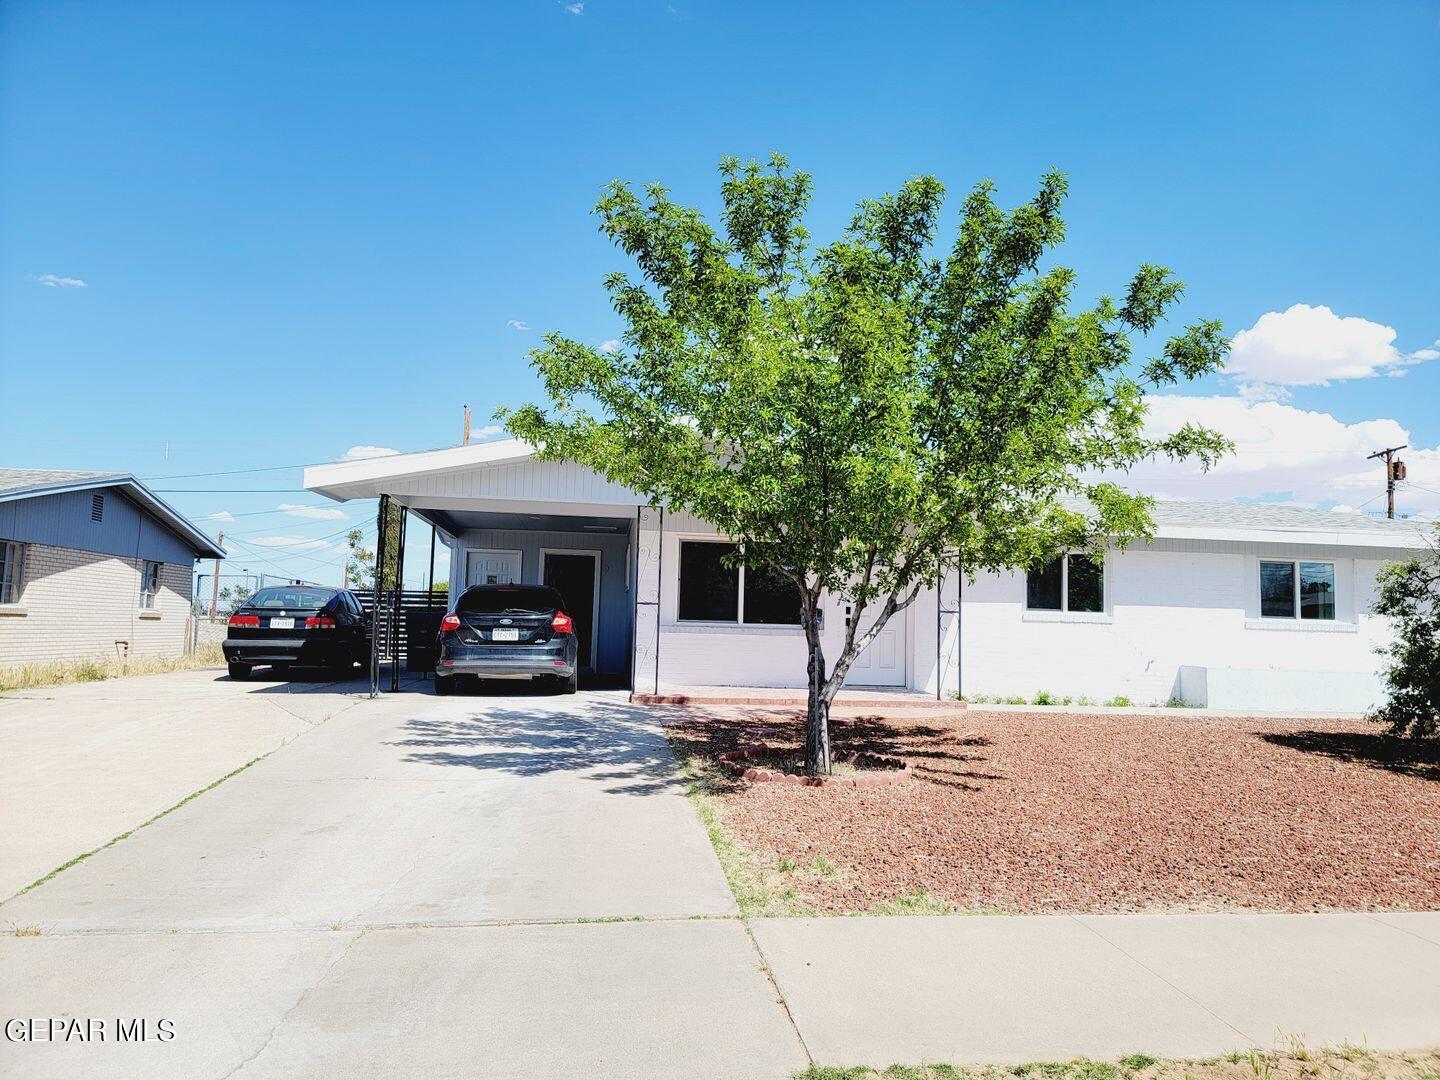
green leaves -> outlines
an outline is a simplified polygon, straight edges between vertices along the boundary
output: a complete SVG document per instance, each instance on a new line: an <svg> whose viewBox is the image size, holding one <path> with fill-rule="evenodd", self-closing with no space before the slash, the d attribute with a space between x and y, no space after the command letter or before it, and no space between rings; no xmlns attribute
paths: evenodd
<svg viewBox="0 0 1440 1080"><path fill-rule="evenodd" d="M1379 651L1388 659L1384 675L1388 697L1371 717L1387 726L1392 734L1429 739L1440 739L1440 526L1437 526L1428 553L1401 563L1387 564L1378 576L1379 595L1373 611L1390 619L1395 635Z"/></svg>
<svg viewBox="0 0 1440 1080"><path fill-rule="evenodd" d="M824 589L862 603L903 601L956 557L969 572L1022 567L1066 549L1127 542L1150 534L1149 500L1094 479L1159 454L1211 464L1230 448L1220 434L1192 425L1161 439L1145 432L1145 389L1190 380L1221 368L1227 345L1219 324L1202 321L1169 338L1156 358L1138 365L1132 343L1158 328L1183 294L1183 285L1161 266L1142 264L1120 302L1105 299L1076 310L1074 271L1046 263L1064 237L1065 175L1047 172L1033 198L1010 212L995 205L993 184L982 182L965 197L953 244L939 252L945 187L934 177L918 177L858 206L844 235L813 250L803 220L814 191L812 178L775 154L766 163L726 158L720 164L721 211L716 226L657 184L638 191L619 181L606 188L595 210L602 231L632 260L639 275L612 274L604 284L625 327L626 348L612 354L555 334L531 355L550 400L507 414L508 430L543 447L546 456L572 458L651 499L702 517L800 580L808 596Z"/></svg>

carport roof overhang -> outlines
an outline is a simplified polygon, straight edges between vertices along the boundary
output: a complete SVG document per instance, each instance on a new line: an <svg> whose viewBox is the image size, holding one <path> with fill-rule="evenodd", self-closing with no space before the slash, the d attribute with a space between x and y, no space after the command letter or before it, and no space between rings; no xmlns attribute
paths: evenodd
<svg viewBox="0 0 1440 1080"><path fill-rule="evenodd" d="M308 467L303 474L306 489L337 501L377 498L384 495L427 518L425 511L486 511L521 514L561 514L569 516L616 517L629 515L646 501L633 492L574 462L540 460L531 444L513 439L406 454L400 454Z"/></svg>

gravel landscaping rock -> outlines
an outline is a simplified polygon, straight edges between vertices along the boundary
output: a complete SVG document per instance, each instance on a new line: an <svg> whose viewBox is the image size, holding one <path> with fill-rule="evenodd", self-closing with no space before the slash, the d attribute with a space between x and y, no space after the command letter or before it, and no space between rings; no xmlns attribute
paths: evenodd
<svg viewBox="0 0 1440 1080"><path fill-rule="evenodd" d="M921 907L1020 912L1246 909L1250 910L1440 909L1440 755L1416 753L1362 721L976 712L962 718L889 721L875 716L831 721L835 749L894 755L914 763L915 777L906 785L869 789L813 789L787 784L754 784L725 775L718 781L724 829L769 869L833 861L838 873L794 876L793 886L804 903L828 914L863 911L904 898L926 897ZM722 752L753 743L800 746L802 722L794 713L743 707L690 710L666 729L679 754L713 764Z"/></svg>

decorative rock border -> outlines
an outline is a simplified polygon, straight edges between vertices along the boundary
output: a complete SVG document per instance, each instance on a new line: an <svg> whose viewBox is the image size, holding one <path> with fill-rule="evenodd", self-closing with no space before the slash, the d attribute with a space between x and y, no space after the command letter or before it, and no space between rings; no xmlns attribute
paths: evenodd
<svg viewBox="0 0 1440 1080"><path fill-rule="evenodd" d="M911 763L901 758L871 753L841 751L832 754L832 762L855 765L859 770L869 765L880 771L860 772L852 775L813 777L783 772L766 766L750 764L751 759L776 752L769 744L751 744L719 755L718 762L737 776L754 782L785 783L799 786L868 788L898 785L908 780L914 773Z"/></svg>

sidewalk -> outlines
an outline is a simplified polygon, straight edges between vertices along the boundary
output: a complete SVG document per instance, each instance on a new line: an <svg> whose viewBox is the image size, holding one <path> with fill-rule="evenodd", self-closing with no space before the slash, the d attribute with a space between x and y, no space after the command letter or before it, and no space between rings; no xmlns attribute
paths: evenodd
<svg viewBox="0 0 1440 1080"><path fill-rule="evenodd" d="M1254 1048L1273 1048L1295 1038L1312 1048L1347 1042L1383 1049L1422 1048L1440 1041L1440 912L1429 913L1278 915L1224 914L1073 916L965 916L755 920L751 927L809 1053L817 1064L1017 1063L1085 1057L1110 1060L1139 1051L1161 1057L1205 1057Z"/></svg>

